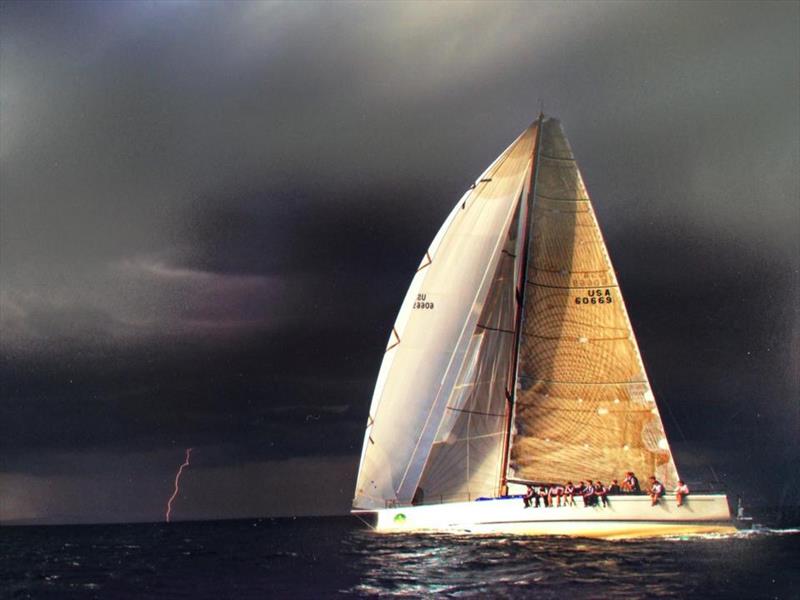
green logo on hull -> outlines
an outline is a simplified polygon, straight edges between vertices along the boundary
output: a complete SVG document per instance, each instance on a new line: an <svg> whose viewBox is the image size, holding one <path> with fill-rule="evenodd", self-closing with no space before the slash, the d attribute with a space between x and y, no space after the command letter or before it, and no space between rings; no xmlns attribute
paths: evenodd
<svg viewBox="0 0 800 600"><path fill-rule="evenodd" d="M398 513L394 518L394 521L400 523L405 521L406 520L406 516L402 513Z"/></svg>

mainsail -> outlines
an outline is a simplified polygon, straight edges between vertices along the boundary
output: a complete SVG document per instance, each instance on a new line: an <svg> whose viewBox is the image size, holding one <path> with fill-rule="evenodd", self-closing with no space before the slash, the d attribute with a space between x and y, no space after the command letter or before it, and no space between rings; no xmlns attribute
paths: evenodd
<svg viewBox="0 0 800 600"><path fill-rule="evenodd" d="M676 484L678 475L613 268L588 195L569 144L558 121L550 118L544 122L531 224L531 243L520 350L509 476L519 479L546 482L595 478L607 482L631 470L642 476L656 475L669 488Z"/></svg>
<svg viewBox="0 0 800 600"><path fill-rule="evenodd" d="M355 508L372 509L422 502L448 502L500 495L508 479L545 482L598 478L608 481L631 469L642 475L656 474L669 487L678 479L675 467L619 289L586 189L558 120L535 122L490 166L453 209L420 263L391 333L374 392L363 446L354 502Z"/></svg>

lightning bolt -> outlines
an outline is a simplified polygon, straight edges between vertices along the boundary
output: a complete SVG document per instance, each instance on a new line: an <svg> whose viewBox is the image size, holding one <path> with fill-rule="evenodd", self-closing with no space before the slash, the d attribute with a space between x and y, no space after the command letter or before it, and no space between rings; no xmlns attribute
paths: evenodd
<svg viewBox="0 0 800 600"><path fill-rule="evenodd" d="M192 448L186 448L185 461L180 466L176 474L174 482L174 492L167 502L165 518L166 522L169 524L172 507L172 503L179 493L179 481L183 471L189 465Z"/></svg>

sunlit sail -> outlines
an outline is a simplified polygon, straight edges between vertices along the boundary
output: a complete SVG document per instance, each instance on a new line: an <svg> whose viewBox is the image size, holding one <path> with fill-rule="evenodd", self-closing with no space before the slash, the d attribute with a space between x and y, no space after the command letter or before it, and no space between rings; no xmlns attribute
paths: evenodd
<svg viewBox="0 0 800 600"><path fill-rule="evenodd" d="M677 485L678 474L613 267L588 194L560 121L541 116L496 159L453 208L419 264L390 335L369 411L353 506L356 511L375 511L388 529L448 529L463 527L542 533L575 533L568 525L554 526L552 517L522 518L509 506L508 493L523 484L619 478L627 471L656 476L668 489ZM651 530L640 523L654 520L665 526L707 528L730 519L725 495L692 496L692 513L668 514L644 510L639 498L615 499L607 513L580 514L580 521L598 521L597 530ZM562 524L579 518L559 508Z"/></svg>

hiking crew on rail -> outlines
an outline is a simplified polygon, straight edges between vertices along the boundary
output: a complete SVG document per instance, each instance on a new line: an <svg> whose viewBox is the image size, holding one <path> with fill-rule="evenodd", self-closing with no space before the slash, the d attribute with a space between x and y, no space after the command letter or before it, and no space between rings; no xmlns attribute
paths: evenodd
<svg viewBox="0 0 800 600"><path fill-rule="evenodd" d="M597 506L608 507L610 503L609 496L626 495L641 495L646 493L651 499L651 506L657 506L666 492L665 486L652 475L649 479L649 486L646 492L642 491L638 479L633 472L628 471L621 485L615 478L608 487L598 480L593 482L590 477L574 486L572 481L568 481L563 485L557 483L549 484L528 484L526 493L522 496L525 508L542 506L547 507L576 506L575 495L582 498L584 507L592 507ZM689 494L689 487L680 479L675 490L677 507L683 506L686 498Z"/></svg>

